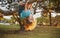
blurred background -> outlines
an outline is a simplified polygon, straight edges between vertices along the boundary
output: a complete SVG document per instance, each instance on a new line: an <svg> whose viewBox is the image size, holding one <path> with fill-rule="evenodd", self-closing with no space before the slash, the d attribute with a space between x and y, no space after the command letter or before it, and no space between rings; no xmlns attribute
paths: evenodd
<svg viewBox="0 0 60 38"><path fill-rule="evenodd" d="M2 38L59 38L60 30L60 0L4 0L0 0L0 37ZM35 30L30 32L22 32L22 34L19 30L21 29L20 28L18 21L16 21L16 17L15 19L14 15L19 17L18 10L19 12L19 5L20 3L18 2L22 1L24 4L28 1L31 3L32 3L32 8L31 13L32 11L33 16L37 21L37 25ZM18 32L19 31L20 33L15 34L13 33ZM2 34L1 35L1 33L2 33ZM7 33L9 34L6 34ZM12 34L11 35L11 33L12 33ZM23 36L24 36L25 37L23 37Z"/></svg>

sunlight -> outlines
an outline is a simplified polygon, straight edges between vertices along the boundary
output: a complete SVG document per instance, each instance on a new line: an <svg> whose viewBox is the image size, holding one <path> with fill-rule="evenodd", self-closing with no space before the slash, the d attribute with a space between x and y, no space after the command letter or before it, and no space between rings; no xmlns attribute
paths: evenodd
<svg viewBox="0 0 60 38"><path fill-rule="evenodd" d="M11 19L12 16L3 16L3 18L7 19Z"/></svg>

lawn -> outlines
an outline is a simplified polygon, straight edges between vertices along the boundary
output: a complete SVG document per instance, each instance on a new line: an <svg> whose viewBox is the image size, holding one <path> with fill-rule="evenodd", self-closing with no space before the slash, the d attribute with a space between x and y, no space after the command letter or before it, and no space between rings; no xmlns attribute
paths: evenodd
<svg viewBox="0 0 60 38"><path fill-rule="evenodd" d="M40 27L36 27L33 31L20 31L16 33L11 33L9 34L10 33L6 34L7 33L0 34L0 38L60 38L60 28L56 28L49 26L38 26Z"/></svg>
<svg viewBox="0 0 60 38"><path fill-rule="evenodd" d="M0 31L10 31L19 30L20 28L20 26L16 24L8 25L1 25L0 23Z"/></svg>

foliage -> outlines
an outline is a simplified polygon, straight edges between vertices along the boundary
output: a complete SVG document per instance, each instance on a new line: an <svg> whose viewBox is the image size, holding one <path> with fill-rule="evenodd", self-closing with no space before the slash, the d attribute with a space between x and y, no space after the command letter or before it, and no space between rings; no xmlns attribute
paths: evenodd
<svg viewBox="0 0 60 38"><path fill-rule="evenodd" d="M57 8L59 6L59 2L60 0L49 0L49 7L51 8L52 7Z"/></svg>
<svg viewBox="0 0 60 38"><path fill-rule="evenodd" d="M47 23L48 26L50 22L49 19L49 17L39 17L41 18L37 18L37 22L40 23L44 23L42 22Z"/></svg>

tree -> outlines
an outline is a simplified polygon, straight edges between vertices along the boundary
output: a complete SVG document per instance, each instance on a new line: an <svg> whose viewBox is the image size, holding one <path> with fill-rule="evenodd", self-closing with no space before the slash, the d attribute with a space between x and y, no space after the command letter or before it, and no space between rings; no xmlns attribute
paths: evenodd
<svg viewBox="0 0 60 38"><path fill-rule="evenodd" d="M55 9L56 12L59 11L60 7L59 9L59 4L60 0L49 0L49 9L50 7L49 13L50 23L50 25L52 25L51 22L51 11L50 10ZM53 6L51 8L51 3L53 3Z"/></svg>

